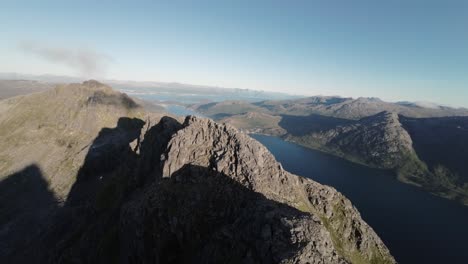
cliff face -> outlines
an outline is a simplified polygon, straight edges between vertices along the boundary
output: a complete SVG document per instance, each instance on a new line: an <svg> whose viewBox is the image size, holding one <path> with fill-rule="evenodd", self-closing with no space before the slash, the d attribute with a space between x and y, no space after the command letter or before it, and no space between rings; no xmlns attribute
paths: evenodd
<svg viewBox="0 0 468 264"><path fill-rule="evenodd" d="M206 223L213 233L226 232L233 234L232 239L242 241L267 239L266 245L246 249L239 248L235 255L245 261L258 259L271 259L275 262L300 263L339 263L344 261L358 263L379 263L394 262L388 251L372 229L361 219L359 214L347 199L332 188L321 185L311 180L302 178L286 172L265 147L246 135L239 133L232 127L218 124L210 120L188 117L184 124L184 128L180 130L172 137L163 156L162 177L169 178L170 184L183 185L193 181L216 181L217 183L203 191L195 193L204 196L208 196L223 209L218 212L222 217L224 211L240 213L228 218L230 223L222 223L218 230L213 225ZM248 193L252 193L257 198L234 202L240 197L229 188L225 189L229 182ZM213 241L214 249L209 249L216 253L219 244ZM150 198L156 196L158 192L151 192ZM235 230L240 223L243 231ZM196 205L199 199L189 200ZM175 221L185 222L186 217ZM196 185L188 189L197 190Z"/></svg>
<svg viewBox="0 0 468 264"><path fill-rule="evenodd" d="M67 95L68 107L50 99L51 94L45 93L0 104L11 116L0 121L0 128L13 123L14 118L20 116L26 118L12 130L21 133L21 124L44 123L43 119L37 120L24 112L25 106L19 107L22 100L44 99L43 105L59 105L61 112L47 111L48 140L41 144L42 137L8 145L10 158L36 144L53 149L55 154L43 157L31 156L31 166L14 173L2 172L0 204L7 214L0 217L1 263L28 263L32 261L47 263L92 263L96 262L115 263L312 263L395 263L388 250L372 229L362 219L349 200L332 188L288 173L261 144L227 125L221 125L207 119L189 117L182 123L170 117L138 119L146 114L129 98L95 82L89 82L82 85L60 87L49 92ZM75 170L52 170L59 153L72 159L72 153L83 153L74 159L72 164L82 162ZM118 125L104 127L88 140L102 121L113 121ZM72 132L82 135L72 144L67 136ZM10 160L8 172L21 165L14 159ZM23 186L28 186L23 198L14 194ZM65 140L65 147L52 145L61 140ZM26 212L17 210L18 205L30 209ZM70 188L56 188L69 181ZM122 112L128 115L113 119ZM5 136L13 138L13 134L5 132ZM92 114L96 119L85 119ZM62 203L58 204L57 197L61 197Z"/></svg>

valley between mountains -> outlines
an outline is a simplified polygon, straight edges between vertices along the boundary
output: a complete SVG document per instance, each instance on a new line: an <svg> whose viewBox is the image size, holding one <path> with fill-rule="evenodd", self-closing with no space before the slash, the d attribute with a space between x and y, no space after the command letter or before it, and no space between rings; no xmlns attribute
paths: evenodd
<svg viewBox="0 0 468 264"><path fill-rule="evenodd" d="M400 181L418 186L436 195L457 201L468 206L468 110L463 108L454 108L434 105L430 106L405 102L399 103L390 103L374 98L309 97L311 98L277 101L266 101L254 103L231 101L216 103L191 105L191 108L220 122L230 124L245 132L277 136L289 141L371 167L392 170Z"/></svg>

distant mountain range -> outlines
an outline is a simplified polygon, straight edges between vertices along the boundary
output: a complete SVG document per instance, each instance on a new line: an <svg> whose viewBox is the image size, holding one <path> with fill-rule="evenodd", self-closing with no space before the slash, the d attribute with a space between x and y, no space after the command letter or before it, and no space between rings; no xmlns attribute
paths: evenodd
<svg viewBox="0 0 468 264"><path fill-rule="evenodd" d="M268 150L258 142L231 126L192 116L182 119L147 110L137 100L96 81L87 81L80 84L61 84L41 92L0 100L0 263L338 263L396 263L390 252L370 226L366 224L350 201L334 189L285 171Z"/></svg>
<svg viewBox="0 0 468 264"><path fill-rule="evenodd" d="M310 97L301 99L276 101L264 101L255 103L241 102L226 102L197 105L192 105L193 109L222 122L231 124L246 132L280 136L287 140L345 158L352 161L373 167L393 170L401 181L420 186L433 193L468 205L468 109L413 103L391 103L375 98Z"/></svg>
<svg viewBox="0 0 468 264"><path fill-rule="evenodd" d="M318 114L323 115L341 118L354 119L358 119L379 113L383 111L391 112L411 117L431 117L454 116L464 116L468 115L468 109L464 108L456 108L440 106L438 107L429 107L416 103L392 103L383 101L377 98L368 98L362 97L358 98L326 97L317 96L300 99L277 101L266 101L255 104L262 108L266 109L275 114L300 115Z"/></svg>
<svg viewBox="0 0 468 264"><path fill-rule="evenodd" d="M411 103L407 102L389 103L376 98L350 98L322 96L283 100L270 100L255 102L243 100L215 102L196 104L189 106L194 110L221 122L228 123L246 132L281 136L287 140L336 155L360 163L374 167L394 170L400 180L420 186L436 194L468 204L468 163L467 156L468 142L467 129L468 109L443 106L425 103ZM0 80L0 99L17 95L48 90L55 84L40 81L22 80ZM139 99L138 104L157 112L164 112L164 108ZM158 88L167 91L180 85L173 84L172 88L164 87ZM183 86L181 91L194 88ZM131 89L129 84L125 84L126 89ZM207 92L203 88L195 88Z"/></svg>
<svg viewBox="0 0 468 264"><path fill-rule="evenodd" d="M221 96L224 98L236 98L249 101L272 100L299 98L301 96L297 96L284 93L264 91L260 90L235 88L229 88L201 85L196 85L173 82L157 82L122 80L104 79L100 81L129 94L137 95L157 93L188 94L194 94L204 96L211 96L216 95ZM86 80L83 78L67 76L47 75L37 75L13 73L0 73L0 80L23 80L36 81L40 83L47 83L51 84L64 83L79 83Z"/></svg>

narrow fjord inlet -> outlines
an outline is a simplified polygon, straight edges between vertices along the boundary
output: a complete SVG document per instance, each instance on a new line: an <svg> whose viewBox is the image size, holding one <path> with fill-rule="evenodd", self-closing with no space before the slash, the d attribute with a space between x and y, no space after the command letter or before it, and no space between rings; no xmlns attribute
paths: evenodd
<svg viewBox="0 0 468 264"><path fill-rule="evenodd" d="M465 224L468 217L468 207L432 195L416 187L404 184L397 181L391 172L370 168L341 159L318 151L305 148L275 137L259 135L250 135L266 146L287 171L313 179L320 183L332 186L350 198L363 217L374 229L386 244L399 263L464 263L468 258L466 243L468 236L468 229Z"/></svg>

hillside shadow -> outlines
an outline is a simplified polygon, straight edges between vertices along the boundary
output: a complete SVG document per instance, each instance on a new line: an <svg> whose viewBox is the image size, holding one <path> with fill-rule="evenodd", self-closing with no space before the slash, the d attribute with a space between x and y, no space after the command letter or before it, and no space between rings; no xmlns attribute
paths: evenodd
<svg viewBox="0 0 468 264"><path fill-rule="evenodd" d="M33 164L16 173L10 175L0 182L0 263L17 263L26 262L27 257L34 249L28 248L35 238L39 235L40 231L48 225L50 219L50 215L58 208L58 203L52 191L49 190L48 185L40 169L37 165Z"/></svg>
<svg viewBox="0 0 468 264"><path fill-rule="evenodd" d="M76 181L71 189L67 198L66 204L71 205L81 203L85 200L90 200L94 199L97 191L105 182L107 182L117 168L125 164L128 164L136 159L136 152L139 148L141 131L146 122L136 118L120 117L115 128L102 128L98 135L93 141L90 147L83 163L76 177ZM130 142L137 141L134 150L130 146Z"/></svg>
<svg viewBox="0 0 468 264"><path fill-rule="evenodd" d="M443 165L460 176L463 181L468 182L468 117L453 117L431 118L411 118L400 116L400 120L405 130L407 130L413 141L413 146L418 156L432 168L438 165Z"/></svg>
<svg viewBox="0 0 468 264"><path fill-rule="evenodd" d="M74 230L86 223L95 212L95 203L99 192L121 175L128 173L121 168L127 166L136 160L136 152L139 145L139 138L145 122L139 119L123 117L118 120L116 128L102 128L90 147L73 185L64 204L60 206L53 193L48 187L48 182L38 166L34 164L8 176L0 184L0 263L29 263L33 260L40 262L50 248L54 247L55 243L66 237L70 230ZM132 141L136 141L134 150L129 145ZM49 263L47 259L44 263Z"/></svg>
<svg viewBox="0 0 468 264"><path fill-rule="evenodd" d="M167 178L162 178L159 183L149 187L146 192L148 194L138 206L133 203L122 210L122 215L136 217L132 219L127 219L121 229L121 262L126 263L278 263L297 254L305 245L292 239L291 230L295 222L310 215L284 204L270 200L261 194L247 188L223 173L217 172L210 168L187 164Z"/></svg>
<svg viewBox="0 0 468 264"><path fill-rule="evenodd" d="M166 116L161 118L160 122L149 129L145 134L144 140L141 144L138 160L138 170L135 174L137 186L141 186L162 177L161 170L162 172L162 166L164 159L164 153L171 138L175 133L183 127L181 123L172 117Z"/></svg>
<svg viewBox="0 0 468 264"><path fill-rule="evenodd" d="M165 148L172 135L181 128L181 124L175 119L170 117L163 117L159 123L144 131L144 140L140 142L142 132L145 122L140 119L121 117L115 128L103 128L90 146L84 161L77 175L76 181L71 188L64 206L60 210L54 220L53 229L47 231L41 239L45 241L41 246L46 254L42 255L41 259L43 263L73 262L80 263L117 263L120 249L119 244L120 208L130 197L137 196L145 184L149 184L158 179L160 174L155 170L160 170L161 148Z"/></svg>
<svg viewBox="0 0 468 264"><path fill-rule="evenodd" d="M357 121L345 119L314 114L309 115L305 116L281 115L281 121L279 122L279 126L286 130L290 134L294 136L302 136L311 133L326 130L332 129L338 126L350 124Z"/></svg>
<svg viewBox="0 0 468 264"><path fill-rule="evenodd" d="M144 122L138 119L121 118L115 128L103 128L92 143L64 205L59 207L39 168L32 165L0 182L0 262L8 263L174 263L276 263L291 257L304 247L303 243L291 240L291 231L294 224L309 215L287 205L273 201L245 187L227 175L212 170L214 169L187 164L168 178L161 178L164 153L171 138L182 126L177 120L165 116L161 121L146 132L143 142L139 141ZM130 147L130 143L136 140L135 148Z"/></svg>

